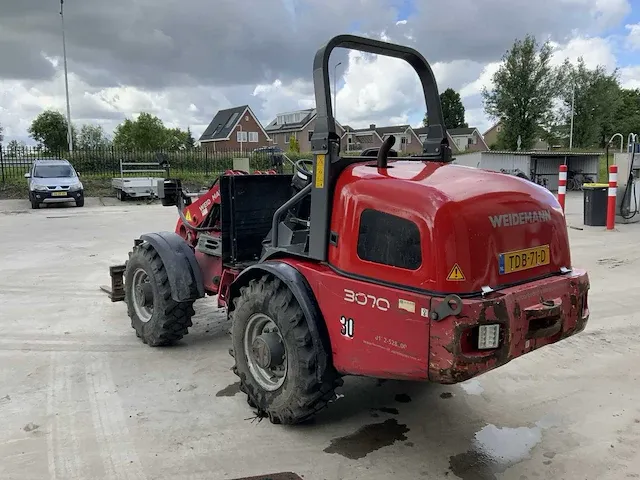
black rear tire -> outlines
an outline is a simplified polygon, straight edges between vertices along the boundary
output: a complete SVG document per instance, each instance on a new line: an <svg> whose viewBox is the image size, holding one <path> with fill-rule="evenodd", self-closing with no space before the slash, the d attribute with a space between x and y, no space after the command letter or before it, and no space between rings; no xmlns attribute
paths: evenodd
<svg viewBox="0 0 640 480"><path fill-rule="evenodd" d="M125 278L125 300L132 326L142 341L152 347L172 345L185 336L192 325L192 317L195 313L193 306L194 301L184 302L177 302L171 298L171 291L165 267L160 257L154 248L146 241L133 248L126 265ZM135 296L134 273L143 271L148 281L152 295L152 313L149 318L145 318L139 314L140 308Z"/></svg>
<svg viewBox="0 0 640 480"><path fill-rule="evenodd" d="M232 322L233 353L235 364L232 370L240 377L240 390L247 394L248 404L256 409L258 415L268 417L273 424L295 424L307 420L324 408L335 395L335 389L342 384L342 379L333 367L330 354L323 348L316 350L308 324L302 309L290 290L284 283L270 275L266 275L259 279L251 280L247 286L241 288L240 294L234 301L234 309L232 313ZM246 351L244 337L250 321L257 314L267 315L277 327L284 345L287 365L284 383L275 390L265 389L251 372L248 357L252 352ZM317 372L317 365L326 365L323 371Z"/></svg>

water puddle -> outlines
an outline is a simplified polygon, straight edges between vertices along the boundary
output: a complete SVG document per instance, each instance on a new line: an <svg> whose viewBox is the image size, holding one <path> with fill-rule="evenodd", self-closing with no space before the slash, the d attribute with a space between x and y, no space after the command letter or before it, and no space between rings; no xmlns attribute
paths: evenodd
<svg viewBox="0 0 640 480"><path fill-rule="evenodd" d="M244 477L232 479L233 480L304 480L300 476L292 472L280 472L282 473L277 473L261 475L248 477Z"/></svg>
<svg viewBox="0 0 640 480"><path fill-rule="evenodd" d="M336 453L350 459L359 459L376 450L391 445L397 441L407 440L405 434L409 432L409 428L404 424L399 424L396 419L390 419L380 423L365 425L352 434L332 440L330 446L324 449L324 453Z"/></svg>
<svg viewBox="0 0 640 480"><path fill-rule="evenodd" d="M487 425L475 434L470 448L467 452L450 457L450 470L462 480L489 480L498 479L496 475L504 472L510 467L530 457L532 449L542 441L542 431L554 425L557 421L549 415L536 423L534 427L502 428L491 425ZM547 458L551 458L547 453Z"/></svg>
<svg viewBox="0 0 640 480"><path fill-rule="evenodd" d="M222 389L216 393L216 397L230 397L235 395L240 392L240 382L236 382Z"/></svg>

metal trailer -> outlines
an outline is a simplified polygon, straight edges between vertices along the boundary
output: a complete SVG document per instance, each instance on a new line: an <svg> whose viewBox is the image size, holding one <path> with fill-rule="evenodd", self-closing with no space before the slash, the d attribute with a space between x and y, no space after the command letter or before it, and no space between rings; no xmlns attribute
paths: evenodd
<svg viewBox="0 0 640 480"><path fill-rule="evenodd" d="M158 194L158 182L164 180L164 177L142 176L126 176L126 174L147 173L164 173L166 177L169 177L169 162L164 154L156 154L157 162L126 162L120 159L120 177L112 178L112 186L116 192L116 196L120 201L125 201L129 198L144 198L146 197L157 198Z"/></svg>

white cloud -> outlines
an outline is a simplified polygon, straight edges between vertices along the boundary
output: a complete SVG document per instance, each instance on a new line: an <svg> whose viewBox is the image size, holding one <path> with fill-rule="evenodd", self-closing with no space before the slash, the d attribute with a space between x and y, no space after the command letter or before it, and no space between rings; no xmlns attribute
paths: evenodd
<svg viewBox="0 0 640 480"><path fill-rule="evenodd" d="M248 102L263 123L268 123L278 112L314 107L315 101L311 77L285 82L283 77L270 83L221 89L210 85L182 85L154 91L121 85L104 71L70 70L71 112L75 123L102 123L109 132L125 117L134 117L143 110L159 116L168 126L191 127L196 138L219 109ZM401 60L351 51L343 65L337 96L337 117L340 122L356 127L405 123L419 126L425 109L424 100L418 78L412 68ZM623 43L629 50L640 50L640 24L625 25L623 20L631 8L628 0L562 0L562 5L571 4L576 12L592 16L596 21L591 27L575 32L568 38L554 37L553 65L559 65L567 58L574 63L581 55L589 68L602 65L611 70L617 66L614 40L594 35L611 27L627 28ZM0 123L4 126L6 139L18 138L26 140L27 130L32 119L45 108L65 109L64 86L59 58L47 59L59 73L51 81L39 82L0 80ZM462 59L431 64L441 93L449 86L459 91L465 104L467 122L482 132L491 125L483 111L479 95L483 87L491 87L491 79L500 64L492 53L491 64ZM390 16L376 24L376 30L385 32L378 37L415 45L423 27L414 17L400 20ZM620 68L621 84L627 88L640 88L640 60L638 64ZM281 0L292 15L306 4L296 0ZM104 88L91 87L92 75L112 85ZM471 32L459 31L460 41L469 44ZM468 48L458 55L438 58L464 58L472 49ZM156 31L157 40L170 43L171 39ZM445 31L434 34L433 43L441 42ZM525 22L515 21L515 28L524 28ZM496 34L498 46L504 43ZM486 52L486 44L482 42L481 48ZM504 44L505 51L511 45Z"/></svg>
<svg viewBox="0 0 640 480"><path fill-rule="evenodd" d="M260 121L265 125L269 123L277 114L286 111L291 111L301 109L313 108L315 104L313 85L310 81L297 80L289 84L285 85L279 80L275 80L272 84L261 84L256 86L252 95L257 98L257 103L251 102L254 106L256 115L260 117Z"/></svg>
<svg viewBox="0 0 640 480"><path fill-rule="evenodd" d="M493 84L492 79L494 75L500 67L500 62L494 62L486 65L477 79L467 84L460 90L460 94L463 99L466 97L471 97L479 94L485 86L488 90Z"/></svg>
<svg viewBox="0 0 640 480"><path fill-rule="evenodd" d="M640 23L635 24L629 24L624 27L629 31L628 35L626 39L626 43L627 47L631 50L640 50Z"/></svg>
<svg viewBox="0 0 640 480"><path fill-rule="evenodd" d="M134 118L143 111L156 115L169 127L191 128L195 137L202 133L217 109L211 111L209 104L222 108L230 105L225 96L218 90L202 86L189 88L172 87L159 91L148 91L128 86L101 88L93 88L70 71L69 78L69 85L72 122L78 127L85 123L94 123L101 124L109 134L125 118ZM0 124L5 128L4 135L6 140L17 139L33 144L27 133L30 124L35 117L44 110L50 108L66 114L66 105L63 75L59 73L51 81L39 82L0 81Z"/></svg>
<svg viewBox="0 0 640 480"><path fill-rule="evenodd" d="M556 42L550 42L554 49L554 53L550 63L554 66L560 66L566 58L572 63L576 63L579 57L582 57L587 68L594 68L599 65L603 65L609 70L615 69L617 62L612 43L608 38L596 37L576 36L563 45Z"/></svg>
<svg viewBox="0 0 640 480"><path fill-rule="evenodd" d="M635 66L620 68L620 82L623 88L633 89L640 88L640 65Z"/></svg>

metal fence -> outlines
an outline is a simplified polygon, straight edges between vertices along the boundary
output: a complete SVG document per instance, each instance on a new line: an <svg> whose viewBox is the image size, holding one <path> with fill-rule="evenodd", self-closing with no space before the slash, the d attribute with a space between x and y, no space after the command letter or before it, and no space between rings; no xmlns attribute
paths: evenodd
<svg viewBox="0 0 640 480"><path fill-rule="evenodd" d="M249 158L251 170L265 170L274 167L278 160L282 162L285 171L292 172L291 164L300 158L310 157L310 154L300 154L287 152L281 157L268 152L243 152L232 150L222 150L214 151L198 148L175 151L142 151L119 149L114 147L90 150L78 150L71 152L51 152L35 147L24 147L14 150L0 147L0 182L4 183L11 180L24 177L36 159L66 159L84 176L120 177L120 162L156 162L160 153L169 161L171 175L196 174L214 176L233 168L234 158Z"/></svg>

